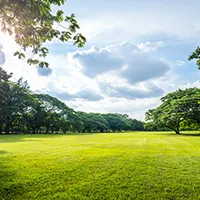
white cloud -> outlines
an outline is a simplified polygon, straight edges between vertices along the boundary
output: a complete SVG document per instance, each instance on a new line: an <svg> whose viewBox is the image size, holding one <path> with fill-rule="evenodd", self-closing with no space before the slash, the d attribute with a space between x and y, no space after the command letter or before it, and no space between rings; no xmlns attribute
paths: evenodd
<svg viewBox="0 0 200 200"><path fill-rule="evenodd" d="M170 70L170 66L165 62L159 59L156 59L151 57L147 54L142 52L134 52L132 57L131 60L127 61L127 67L126 69L121 71L122 77L126 79L131 83L135 83L143 81L152 80L150 79L157 78L163 76Z"/></svg>
<svg viewBox="0 0 200 200"><path fill-rule="evenodd" d="M185 65L185 61L181 60L176 60L174 64L174 65L178 66L182 66Z"/></svg>
<svg viewBox="0 0 200 200"><path fill-rule="evenodd" d="M187 83L179 86L181 90L182 89L191 88L197 87L195 88L200 88L200 81L197 81L193 83Z"/></svg>
<svg viewBox="0 0 200 200"><path fill-rule="evenodd" d="M150 42L142 43L138 44L137 47L145 52L154 51L155 51L159 48L165 45L164 44L162 41L158 41L160 42L153 42L155 43Z"/></svg>
<svg viewBox="0 0 200 200"><path fill-rule="evenodd" d="M80 71L85 75L94 79L97 75L101 75L108 72L114 72L120 76L126 79L131 83L135 83L152 79L157 77L164 76L166 72L170 70L170 67L167 62L165 62L162 60L151 57L150 52L144 52L142 48L141 51L138 47L126 42L118 44L107 46L104 48L99 49L94 47L88 50L78 51L72 54L72 59L78 62L74 66L76 69L78 64Z"/></svg>
<svg viewBox="0 0 200 200"><path fill-rule="evenodd" d="M105 72L119 69L121 67L124 65L124 61L123 58L115 55L111 52L108 51L104 49L100 49L96 47L93 47L89 50L78 51L74 53L73 54L73 59L77 60L78 62L81 66L81 72L85 75L89 77L93 78L99 74L105 73Z"/></svg>
<svg viewBox="0 0 200 200"><path fill-rule="evenodd" d="M82 30L88 39L88 43L93 44L101 44L106 45L111 43L115 43L126 40L136 43L141 42L141 36L154 35L162 35L174 37L183 40L198 40L200 36L199 37L200 24L199 20L200 15L198 11L199 4L198 0L188 1L181 2L177 1L170 2L167 0L161 1L155 0L150 2L146 1L117 1L111 0L108 2L96 0L95 7L91 2L81 7L82 10L86 9L89 11L85 13L79 19ZM87 8L91 6L91 9Z"/></svg>
<svg viewBox="0 0 200 200"><path fill-rule="evenodd" d="M70 92L70 91L67 87L63 86L64 87L60 86L60 87L53 84L54 83L49 83L47 86L47 88L43 88L38 90L36 90L36 92L41 93L46 93L58 98L59 99L63 101L78 100L94 101L98 101L104 99L104 97L98 91L91 88L85 88L81 90L77 91Z"/></svg>
<svg viewBox="0 0 200 200"><path fill-rule="evenodd" d="M104 97L99 93L98 92L98 91L93 90L85 88L84 89L78 92L75 96L75 98L78 98L90 101L98 101L104 99Z"/></svg>
<svg viewBox="0 0 200 200"><path fill-rule="evenodd" d="M118 78L118 82L117 82L114 80L109 81L103 77L99 76L97 80L99 86L106 96L111 97L127 99L133 100L134 99L141 99L146 98L159 97L163 95L164 93L164 91L154 83L149 81L145 82L138 83L133 85L128 84L125 80L123 81L122 79Z"/></svg>
<svg viewBox="0 0 200 200"><path fill-rule="evenodd" d="M111 53L117 56L122 57L126 59L130 59L131 58L133 53L135 52L139 52L141 50L136 46L138 45L132 45L131 43L127 42L121 42L123 43L112 44L114 45L109 45L102 49L105 50L106 50Z"/></svg>

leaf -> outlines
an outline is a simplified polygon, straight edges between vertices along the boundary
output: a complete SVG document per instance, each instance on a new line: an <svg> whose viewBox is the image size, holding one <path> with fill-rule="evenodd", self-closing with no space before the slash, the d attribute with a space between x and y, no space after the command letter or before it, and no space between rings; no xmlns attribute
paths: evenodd
<svg viewBox="0 0 200 200"><path fill-rule="evenodd" d="M57 39L63 42L67 42L69 39L73 38L77 31L80 27L73 13L68 16L64 16L64 11L61 9L57 9L56 13L52 11L54 6L60 6L64 4L67 0L15 0L17 1L9 0L2 0L0 4L0 18L2 19L0 23L2 32L7 32L14 37L15 41L21 48L26 53L26 50L31 48L32 54L37 54L41 57L46 57L49 52L48 48L42 47L45 42L50 41ZM16 51L13 56L17 56L20 59L25 58L25 53L21 53ZM80 39L76 44L78 47L82 47L85 43L84 39ZM69 25L65 27L59 23L67 21ZM26 61L30 64L38 63L32 59ZM57 22L59 24L58 27L61 27L67 31L60 31L60 28L56 27ZM47 66L47 64L42 63L41 65Z"/></svg>
<svg viewBox="0 0 200 200"><path fill-rule="evenodd" d="M7 30L9 34L10 35L14 34L13 33L11 29L7 29Z"/></svg>

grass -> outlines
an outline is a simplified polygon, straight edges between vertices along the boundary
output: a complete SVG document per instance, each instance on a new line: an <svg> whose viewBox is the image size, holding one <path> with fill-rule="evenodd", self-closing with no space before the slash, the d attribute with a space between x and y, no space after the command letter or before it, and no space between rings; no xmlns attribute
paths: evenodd
<svg viewBox="0 0 200 200"><path fill-rule="evenodd" d="M178 199L193 200L200 199L200 139L199 135L192 134L176 135L173 133L136 132L132 133L123 133L80 135L26 135L0 136L0 200L36 200L74 199L87 200L100 199L111 200L142 199L147 200L151 199L160 200L169 199L173 200Z"/></svg>

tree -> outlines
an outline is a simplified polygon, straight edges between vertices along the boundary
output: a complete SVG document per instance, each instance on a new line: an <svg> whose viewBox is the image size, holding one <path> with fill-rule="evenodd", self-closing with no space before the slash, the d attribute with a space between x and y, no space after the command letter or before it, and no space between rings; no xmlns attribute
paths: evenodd
<svg viewBox="0 0 200 200"><path fill-rule="evenodd" d="M128 119L130 120L130 124L131 128L130 130L136 131L136 130L140 131L144 131L144 122L139 121L135 119Z"/></svg>
<svg viewBox="0 0 200 200"><path fill-rule="evenodd" d="M2 134L3 124L4 123L6 119L9 114L8 109L9 94L10 88L10 79L12 76L12 74L7 74L6 70L5 72L0 66L0 134Z"/></svg>
<svg viewBox="0 0 200 200"><path fill-rule="evenodd" d="M197 64L199 71L200 69L200 47L198 46L194 52L190 55L188 59L189 61L195 59L196 61L196 66Z"/></svg>
<svg viewBox="0 0 200 200"><path fill-rule="evenodd" d="M178 90L172 93L167 94L165 97L161 98L162 103L158 108L149 110L146 114L146 122L145 127L152 130L169 129L175 131L176 134L179 134L181 125L185 124L190 122L190 124L199 123L200 115L200 89L196 88L188 88L190 89L182 90Z"/></svg>
<svg viewBox="0 0 200 200"><path fill-rule="evenodd" d="M11 125L15 120L15 125L17 122L18 126L18 130L21 123L24 123L24 118L23 116L25 112L26 112L29 105L29 96L31 93L31 92L27 83L28 82L24 82L23 79L19 79L16 83L14 82L10 82L10 88L7 92L8 96L8 105L7 109L8 115L6 116L5 129L5 133L7 133L7 135L10 131Z"/></svg>
<svg viewBox="0 0 200 200"><path fill-rule="evenodd" d="M21 79L16 82L10 80L12 74L8 74L0 67L0 134L5 133L7 134L12 133L61 133L65 133L69 131L78 132L104 132L110 130L116 131L129 130L143 130L143 122L133 119L129 118L128 114L107 114L93 113L77 112L70 108L64 103L58 100L58 99L47 94L37 94L32 92L29 88L28 84ZM197 121L200 119L190 114L190 118ZM192 104L196 106L196 104Z"/></svg>
<svg viewBox="0 0 200 200"><path fill-rule="evenodd" d="M131 125L129 120L128 115L119 114L115 113L117 114L108 113L110 114L103 114L103 116L106 120L108 124L108 128L113 131L132 130L131 129Z"/></svg>
<svg viewBox="0 0 200 200"><path fill-rule="evenodd" d="M47 55L49 53L48 48L44 47L45 42L51 41L55 38L63 42L70 40L74 41L74 44L78 45L78 47L83 47L86 41L85 37L76 31L80 28L73 13L71 16L64 16L64 12L61 10L59 10L54 14L52 10L52 6L60 6L64 4L66 0L8 0L0 0L0 19L1 31L6 32L14 36L16 43L21 46L21 50L14 53L19 59L26 58L24 52L28 49L26 48L31 48L34 56L35 54L35 58L30 58L26 60L30 65L32 64L39 65L39 67L48 67L49 65L44 59ZM68 22L68 27L61 25L62 22Z"/></svg>
<svg viewBox="0 0 200 200"><path fill-rule="evenodd" d="M93 132L98 131L102 132L108 129L108 125L106 120L105 119L101 114L97 113L89 113L79 112L77 113L80 118L82 121L84 125L83 133L84 132Z"/></svg>

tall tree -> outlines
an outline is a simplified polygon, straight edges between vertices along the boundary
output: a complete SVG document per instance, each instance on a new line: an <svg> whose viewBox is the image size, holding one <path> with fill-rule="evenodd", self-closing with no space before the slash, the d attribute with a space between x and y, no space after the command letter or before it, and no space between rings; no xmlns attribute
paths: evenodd
<svg viewBox="0 0 200 200"><path fill-rule="evenodd" d="M146 114L146 127L148 128L152 128L153 130L158 129L161 127L163 128L167 128L173 130L176 134L180 134L180 129L181 123L186 122L195 123L193 122L199 123L200 113L200 89L196 88L188 88L190 89L182 90L178 90L172 93L167 94L165 97L161 98L162 103L158 108L149 110Z"/></svg>
<svg viewBox="0 0 200 200"><path fill-rule="evenodd" d="M103 114L103 116L106 120L108 124L109 129L113 131L130 130L131 130L131 125L129 120L128 115L118 114L108 113L110 114Z"/></svg>
<svg viewBox="0 0 200 200"><path fill-rule="evenodd" d="M17 121L19 128L21 121L22 123L24 112L28 111L27 110L29 105L29 95L31 94L31 90L30 92L29 87L26 81L24 83L23 79L20 79L16 82L11 82L10 85L10 90L6 92L9 95L8 100L8 116L6 117L5 132L8 134L10 131L11 125L15 119L15 123ZM16 120L17 119L19 120Z"/></svg>
<svg viewBox="0 0 200 200"><path fill-rule="evenodd" d="M0 66L0 134L2 134L3 124L4 124L6 119L9 114L8 109L9 111L8 107L9 97L10 85L9 79L11 78L12 74L7 74L6 70L5 72Z"/></svg>

